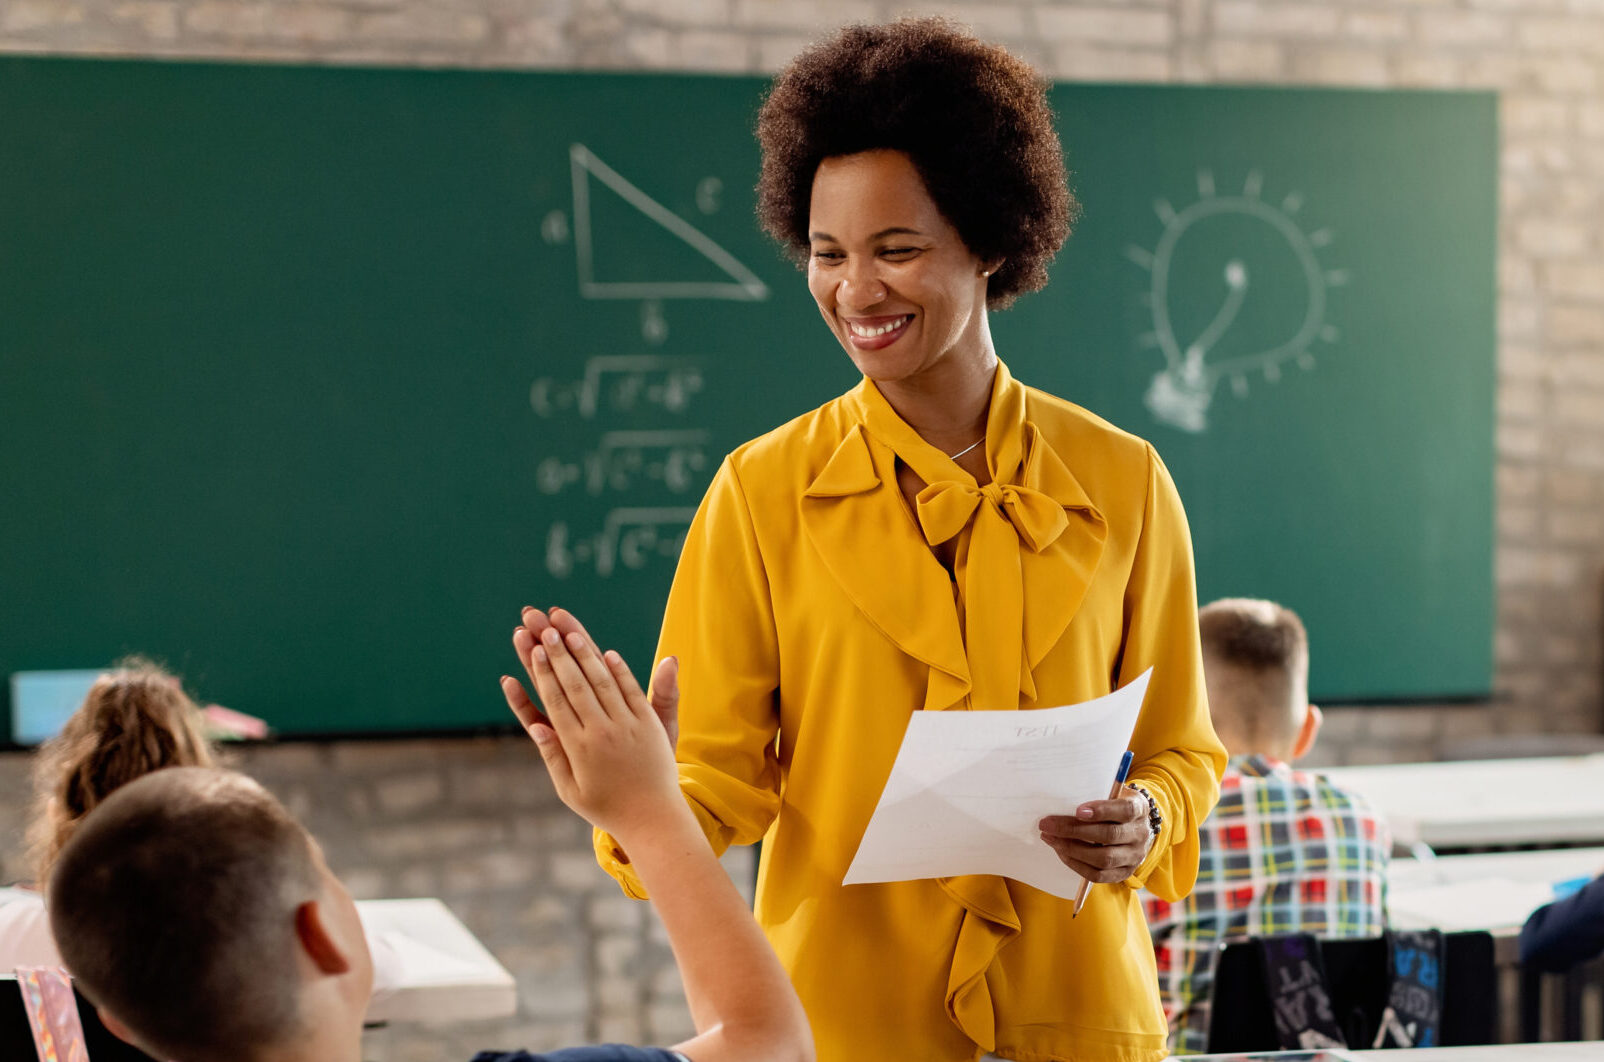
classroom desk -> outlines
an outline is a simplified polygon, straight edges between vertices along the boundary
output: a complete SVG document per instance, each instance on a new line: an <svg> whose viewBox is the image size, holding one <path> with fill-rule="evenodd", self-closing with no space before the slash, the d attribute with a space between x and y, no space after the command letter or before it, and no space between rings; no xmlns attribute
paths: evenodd
<svg viewBox="0 0 1604 1062"><path fill-rule="evenodd" d="M1468 854L1430 859L1393 859L1388 870L1388 908L1390 925L1403 929L1437 928L1447 930L1484 929L1518 929L1532 911L1556 898L1552 887L1559 883L1596 876L1604 867L1604 847Z"/></svg>
<svg viewBox="0 0 1604 1062"><path fill-rule="evenodd" d="M1554 884L1595 876L1604 866L1604 848L1574 848L1468 854L1430 859L1394 859L1389 867L1388 908L1390 925L1401 929L1488 930L1493 936L1499 983L1499 1038L1504 1041L1574 1038L1584 1035L1602 1035L1600 962L1585 963L1563 975L1538 975L1519 968L1518 929L1535 908L1555 899ZM1604 1044L1594 1044L1595 1058L1604 1059Z"/></svg>
<svg viewBox="0 0 1604 1062"><path fill-rule="evenodd" d="M375 964L374 994L366 1015L367 1023L460 1021L511 1016L517 1009L516 985L512 977L439 899L357 900L357 907ZM44 900L35 892L14 893L14 902L36 904L42 918Z"/></svg>
<svg viewBox="0 0 1604 1062"><path fill-rule="evenodd" d="M356 905L374 954L376 969L382 973L366 1015L367 1023L461 1021L510 1016L517 1010L516 984L509 973L439 899L428 899L359 900Z"/></svg>
<svg viewBox="0 0 1604 1062"><path fill-rule="evenodd" d="M1433 859L1395 858L1389 862L1389 883L1394 886L1415 887L1492 879L1520 882L1557 883L1584 876L1593 877L1604 871L1604 846L1489 852L1444 856Z"/></svg>
<svg viewBox="0 0 1604 1062"><path fill-rule="evenodd" d="M1339 785L1364 794L1389 823L1397 840L1406 846L1420 841L1434 848L1604 843L1604 753L1586 756L1385 765L1328 769L1321 772Z"/></svg>
<svg viewBox="0 0 1604 1062"><path fill-rule="evenodd" d="M1575 1056L1545 1051L1549 1047L1519 1041L1603 1034L1599 963L1584 964L1566 975L1536 975L1522 970L1518 963L1518 930L1533 909L1554 899L1554 884L1595 875L1604 865L1604 847L1484 853L1424 859L1392 859L1388 874L1388 916L1394 929L1485 930L1493 936L1498 1005L1496 1034L1501 1043L1511 1045L1502 1055L1493 1048L1476 1049L1487 1053L1464 1056L1464 1061ZM1291 1053L1261 1057L1327 1062L1370 1057L1371 1052L1346 1051L1325 1056ZM1459 1049L1432 1049L1429 1058L1459 1062ZM1604 1061L1604 1043L1591 1043L1583 1057ZM1417 1051L1406 1057L1426 1062Z"/></svg>
<svg viewBox="0 0 1604 1062"><path fill-rule="evenodd" d="M1604 1042L1568 1042L1564 1043L1540 1043L1411 1049L1405 1057L1411 1062L1522 1062L1529 1059L1533 1062L1596 1062L1604 1057ZM1343 1050L1263 1052L1190 1056L1196 1062L1345 1062L1398 1062L1397 1050Z"/></svg>

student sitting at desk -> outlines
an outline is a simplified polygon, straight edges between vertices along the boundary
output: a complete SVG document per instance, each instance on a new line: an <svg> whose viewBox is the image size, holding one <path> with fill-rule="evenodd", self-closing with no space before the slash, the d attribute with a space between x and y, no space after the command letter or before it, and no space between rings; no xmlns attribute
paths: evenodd
<svg viewBox="0 0 1604 1062"><path fill-rule="evenodd" d="M131 659L115 670L98 678L59 734L40 747L33 769L35 796L27 837L35 881L42 887L58 852L70 837L80 820L118 787L149 773L170 766L210 766L215 758L203 731L201 712L174 677L146 660ZM0 888L0 972L20 966L51 966L60 962L50 931L41 894L31 888Z"/></svg>
<svg viewBox="0 0 1604 1062"><path fill-rule="evenodd" d="M1520 963L1545 971L1561 971L1604 953L1604 876L1593 880L1571 895L1538 908L1528 918L1521 930L1519 938Z"/></svg>
<svg viewBox="0 0 1604 1062"><path fill-rule="evenodd" d="M50 884L50 920L66 963L108 1027L155 1057L185 1062L272 1058L276 1062L360 1062L362 1023L373 970L355 906L311 837L269 793L243 775L212 769L163 770L123 787L87 818L59 856ZM811 1062L811 1042L801 1005L737 891L714 857L678 789L673 757L664 726L616 653L601 657L577 634L568 648L559 637L525 657L547 714L543 717L511 678L502 687L545 759L559 797L594 824L625 840L671 938L699 1034L672 1052L623 1047L576 1048L544 1056L551 1062L737 1062ZM480 1062L534 1062L524 1053L481 1055Z"/></svg>
<svg viewBox="0 0 1604 1062"><path fill-rule="evenodd" d="M37 887L0 887L0 973L24 966L56 966L62 963L50 931L42 892L56 857L86 814L123 785L157 770L177 766L212 766L218 759L201 708L186 694L180 679L149 660L136 656L122 660L114 670L98 677L59 734L40 746L33 768L34 798L26 837ZM401 977L403 962L388 943L370 938L375 960L374 1003L394 992Z"/></svg>
<svg viewBox="0 0 1604 1062"><path fill-rule="evenodd" d="M1293 770L1290 764L1312 748L1322 719L1318 708L1307 701L1308 651L1306 630L1293 611L1268 601L1227 599L1203 607L1199 619L1207 694L1215 730L1231 755L1218 804L1200 828L1201 851L1197 883L1189 896L1173 904L1144 893L1173 1052L1194 1053L1205 1049L1217 945L1223 940L1301 932L1327 937L1375 937L1385 929L1384 884L1390 841L1385 825L1359 796L1341 790L1319 775Z"/></svg>

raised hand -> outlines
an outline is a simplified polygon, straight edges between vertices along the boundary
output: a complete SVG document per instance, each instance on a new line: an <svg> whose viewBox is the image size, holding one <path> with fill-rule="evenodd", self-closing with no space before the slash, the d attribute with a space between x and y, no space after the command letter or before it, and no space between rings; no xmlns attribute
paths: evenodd
<svg viewBox="0 0 1604 1062"><path fill-rule="evenodd" d="M698 1034L675 1049L695 1062L812 1062L814 1055L806 1016L785 973L720 863L679 788L672 741L665 741L664 711L671 720L677 707L676 664L671 657L659 665L653 686L658 698L650 701L617 652L601 653L577 619L564 611L526 609L512 640L545 710L542 714L519 681L504 675L500 683L508 704L539 747L558 794L569 807L625 845L661 919L677 961Z"/></svg>
<svg viewBox="0 0 1604 1062"><path fill-rule="evenodd" d="M538 711L519 681L504 675L501 685L508 704L539 747L560 799L590 822L624 840L659 828L667 817L688 815L680 794L671 747L665 742L662 723L625 663L615 651L600 655L580 627L564 633L554 624L546 624L537 642L525 625L514 632L514 644L529 673L545 713Z"/></svg>
<svg viewBox="0 0 1604 1062"><path fill-rule="evenodd" d="M659 662L653 673L649 688L649 699L662 724L671 748L677 748L679 691L677 684L678 660L670 655ZM522 624L530 634L534 642L538 642L546 628L554 627L565 636L576 633L585 639L595 653L601 654L600 648L577 617L563 609L553 607L546 613L529 605L522 610ZM520 651L520 660L527 666L526 654Z"/></svg>

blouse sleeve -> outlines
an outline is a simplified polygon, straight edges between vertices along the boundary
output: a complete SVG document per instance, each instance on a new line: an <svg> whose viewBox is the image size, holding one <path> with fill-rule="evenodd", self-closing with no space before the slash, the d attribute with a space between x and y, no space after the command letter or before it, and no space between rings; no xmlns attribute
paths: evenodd
<svg viewBox="0 0 1604 1062"><path fill-rule="evenodd" d="M762 837L778 812L780 776L776 746L779 652L768 581L747 499L732 459L725 458L688 531L668 600L657 656L679 657L680 731L677 756L681 789L717 855L731 844L752 844ZM627 895L644 899L648 895L626 856L607 833L597 830L594 843L600 865L618 881Z"/></svg>
<svg viewBox="0 0 1604 1062"><path fill-rule="evenodd" d="M1146 888L1158 898L1173 902L1187 895L1194 884L1199 856L1198 828L1214 806L1228 755L1214 733L1207 706L1198 629L1195 582L1189 527L1174 484L1158 455L1148 446L1149 474L1143 526L1124 600L1125 623L1117 684L1124 685L1151 667L1153 674L1132 740L1135 762L1129 780L1149 791L1164 821L1147 857L1125 884L1132 889Z"/></svg>

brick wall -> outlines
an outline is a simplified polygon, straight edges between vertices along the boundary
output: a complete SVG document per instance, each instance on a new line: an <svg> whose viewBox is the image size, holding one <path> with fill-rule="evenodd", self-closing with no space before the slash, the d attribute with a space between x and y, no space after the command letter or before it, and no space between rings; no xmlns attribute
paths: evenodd
<svg viewBox="0 0 1604 1062"><path fill-rule="evenodd" d="M0 49L8 51L423 65L772 72L815 32L846 20L879 19L910 10L953 14L1060 79L1278 83L1498 89L1502 102L1499 348L1496 705L1426 709L1330 708L1320 763L1428 758L1464 738L1600 730L1604 645L1604 202L1604 0L1143 0L893 3L876 0L132 0L0 0ZM352 743L255 749L240 764L276 789L311 824L359 895L441 895L520 978L521 1012L514 1021L435 1030L393 1029L369 1036L370 1058L466 1058L473 1047L500 1044L542 1047L585 1038L670 1038L686 1024L667 950L645 907L624 903L591 866L582 831L557 803L523 739ZM25 759L0 754L0 873L16 878ZM737 854L731 872L749 882L750 857Z"/></svg>

